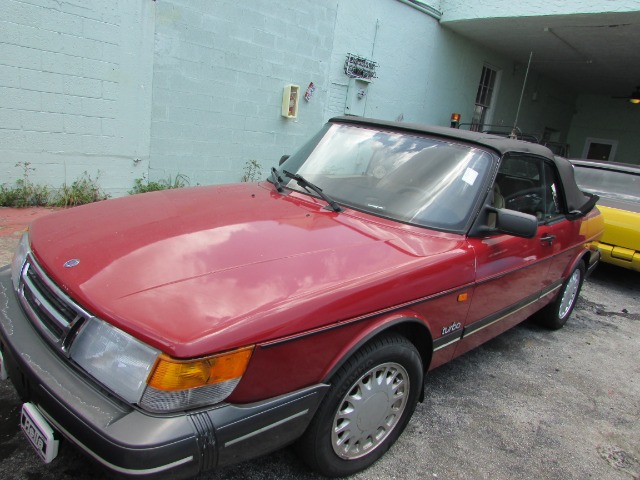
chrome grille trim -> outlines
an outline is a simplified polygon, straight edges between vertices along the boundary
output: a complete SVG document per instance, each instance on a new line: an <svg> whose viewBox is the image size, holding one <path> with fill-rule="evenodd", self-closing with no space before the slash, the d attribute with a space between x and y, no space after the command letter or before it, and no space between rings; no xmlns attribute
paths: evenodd
<svg viewBox="0 0 640 480"><path fill-rule="evenodd" d="M81 325L92 316L73 301L50 279L34 259L30 252L22 269L18 295L21 304L34 326L48 342L64 355L68 357L71 343Z"/></svg>

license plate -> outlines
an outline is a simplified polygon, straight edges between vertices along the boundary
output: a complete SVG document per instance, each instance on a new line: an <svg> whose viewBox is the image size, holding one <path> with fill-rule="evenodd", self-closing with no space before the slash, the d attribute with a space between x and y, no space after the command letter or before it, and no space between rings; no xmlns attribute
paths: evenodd
<svg viewBox="0 0 640 480"><path fill-rule="evenodd" d="M55 435L54 431L49 424L43 417L34 404L30 403L25 403L22 407L21 419L20 421L22 430L25 435L38 454L45 463L49 463L57 456L59 441L55 439Z"/></svg>

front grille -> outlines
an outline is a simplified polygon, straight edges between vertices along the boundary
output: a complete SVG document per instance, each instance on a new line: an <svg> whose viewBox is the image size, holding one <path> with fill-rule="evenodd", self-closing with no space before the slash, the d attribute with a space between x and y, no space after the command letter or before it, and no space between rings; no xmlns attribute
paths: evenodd
<svg viewBox="0 0 640 480"><path fill-rule="evenodd" d="M47 341L64 354L68 356L68 350L75 334L82 323L91 316L61 291L36 262L32 255L29 255L22 271L18 294L22 304L32 323Z"/></svg>
<svg viewBox="0 0 640 480"><path fill-rule="evenodd" d="M64 331L62 327L58 323L54 321L45 309L41 308L41 304L37 298L31 290L25 289L23 292L23 297L37 317L55 338L58 339L62 338Z"/></svg>
<svg viewBox="0 0 640 480"><path fill-rule="evenodd" d="M53 305L56 311L58 311L69 323L77 316L76 312L58 297L54 293L41 278L39 274L37 273L35 268L28 268L26 272L29 279L33 284L36 290L45 297L47 301Z"/></svg>

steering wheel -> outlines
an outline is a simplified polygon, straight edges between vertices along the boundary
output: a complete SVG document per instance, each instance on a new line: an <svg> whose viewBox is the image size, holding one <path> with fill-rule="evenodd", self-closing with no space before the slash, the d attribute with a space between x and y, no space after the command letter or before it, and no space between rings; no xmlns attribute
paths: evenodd
<svg viewBox="0 0 640 480"><path fill-rule="evenodd" d="M520 190L504 197L505 204L505 208L518 211L524 213L528 213L533 214L544 211L544 208L542 208L544 195L542 189L538 187Z"/></svg>

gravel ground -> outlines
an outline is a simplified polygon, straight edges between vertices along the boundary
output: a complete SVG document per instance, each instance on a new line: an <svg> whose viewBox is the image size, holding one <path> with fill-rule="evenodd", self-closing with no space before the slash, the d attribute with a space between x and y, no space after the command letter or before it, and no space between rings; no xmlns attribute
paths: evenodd
<svg viewBox="0 0 640 480"><path fill-rule="evenodd" d="M377 464L352 479L512 479L516 478L640 480L640 274L601 264L584 286L581 298L568 324L561 331L549 332L528 321L477 349L432 372L428 377L425 402L419 405L405 432L396 444ZM0 382L0 478L26 480L98 480L112 477L69 444L63 444L58 458L51 465L43 465L18 430L19 401L10 382ZM201 479L278 479L321 478L309 472L289 448L271 455L208 475ZM18 237L0 238L0 263L8 263Z"/></svg>

